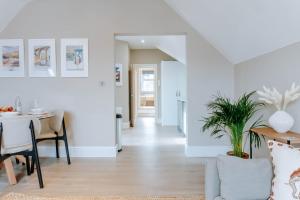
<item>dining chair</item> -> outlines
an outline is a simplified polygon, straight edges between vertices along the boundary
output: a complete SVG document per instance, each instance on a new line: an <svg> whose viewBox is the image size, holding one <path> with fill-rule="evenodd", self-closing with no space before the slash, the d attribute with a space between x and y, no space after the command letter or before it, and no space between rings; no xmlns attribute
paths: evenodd
<svg viewBox="0 0 300 200"><path fill-rule="evenodd" d="M36 141L39 142L47 140L53 140L55 141L56 151L56 157L58 158L60 157L59 152L59 142L60 140L64 141L67 159L67 161L69 165L71 164L69 152L68 142L66 129L64 117L64 111L60 110L56 110L58 111L53 111L54 117L51 118L49 122L49 130L43 131L41 133L38 137Z"/></svg>
<svg viewBox="0 0 300 200"><path fill-rule="evenodd" d="M0 118L0 142L1 146L0 153L0 160L3 161L11 157L11 156L15 156L20 155L26 157L26 166L28 175L30 175L30 166L29 157L32 157L32 160L35 160L36 165L39 184L40 188L44 188L42 174L41 170L36 142L36 137L40 134L41 126L39 120L31 116L18 116L15 117Z"/></svg>

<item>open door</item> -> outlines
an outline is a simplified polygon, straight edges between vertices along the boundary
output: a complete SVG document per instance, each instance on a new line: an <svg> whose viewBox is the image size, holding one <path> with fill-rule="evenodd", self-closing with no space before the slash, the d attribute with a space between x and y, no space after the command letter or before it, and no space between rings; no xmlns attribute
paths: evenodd
<svg viewBox="0 0 300 200"><path fill-rule="evenodd" d="M137 72L135 68L133 67L131 67L129 71L129 102L130 100L129 107L130 107L129 110L130 126L133 127L135 127L136 121L136 103L137 103L135 91L136 91L137 84L136 81Z"/></svg>

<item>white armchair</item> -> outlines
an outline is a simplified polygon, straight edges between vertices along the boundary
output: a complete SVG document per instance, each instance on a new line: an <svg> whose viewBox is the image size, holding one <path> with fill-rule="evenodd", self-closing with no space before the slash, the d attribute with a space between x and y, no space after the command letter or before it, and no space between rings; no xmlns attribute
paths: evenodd
<svg viewBox="0 0 300 200"><path fill-rule="evenodd" d="M32 159L36 164L38 177L40 188L43 188L43 182L38 153L36 142L36 138L40 134L41 126L39 120L30 116L17 116L19 117L14 117L0 118L0 139L1 147L0 156L1 162L10 157L17 155L21 155L25 156L26 160L27 172L30 176L30 168L29 157L32 157Z"/></svg>

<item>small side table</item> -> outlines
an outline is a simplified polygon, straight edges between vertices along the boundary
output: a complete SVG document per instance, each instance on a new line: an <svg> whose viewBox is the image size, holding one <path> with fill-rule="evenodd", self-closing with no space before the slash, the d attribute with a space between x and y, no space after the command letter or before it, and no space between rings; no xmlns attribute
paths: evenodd
<svg viewBox="0 0 300 200"><path fill-rule="evenodd" d="M286 133L279 133L274 130L275 129L269 128L255 128L250 130L257 134L273 140L288 144L300 144L300 133L296 133L291 131L289 131ZM252 145L250 145L250 158L252 158ZM250 140L250 144L252 143Z"/></svg>

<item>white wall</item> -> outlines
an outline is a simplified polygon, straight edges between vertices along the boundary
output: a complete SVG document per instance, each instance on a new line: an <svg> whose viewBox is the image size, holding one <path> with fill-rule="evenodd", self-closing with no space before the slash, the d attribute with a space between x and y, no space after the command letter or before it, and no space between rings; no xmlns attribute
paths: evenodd
<svg viewBox="0 0 300 200"><path fill-rule="evenodd" d="M34 38L55 38L57 47L57 59L58 73L60 68L59 38L89 38L89 78L62 78L59 73L57 78L0 78L0 89L4 94L0 100L0 104L8 104L13 102L16 95L21 95L24 105L28 105L33 98L38 98L45 107L62 108L68 112L68 127L71 133L70 142L72 146L107 146L111 147L115 146L115 113L114 34L120 34L163 35L181 33L186 33L187 49L187 81L188 89L187 93L188 107L188 145L197 146L224 145L224 141L212 138L207 134L201 134L201 128L202 124L199 120L207 113L206 104L217 91L233 96L233 65L228 61L200 35L161 0L91 0L87 1L77 0L35 0L27 5L0 34L0 38L26 38L25 49L27 49L27 39ZM100 86L99 81L104 81L104 85ZM26 63L28 63L26 50Z"/></svg>
<svg viewBox="0 0 300 200"><path fill-rule="evenodd" d="M300 84L299 78L300 70L300 58L299 54L300 50L300 43L292 45L273 52L239 64L235 68L235 96L237 97L245 92L249 92L255 90L261 90L263 85L269 87L273 87L277 88L281 92L283 92L290 87L293 82ZM295 126L291 129L300 133L300 100L288 106L287 110L295 119ZM272 112L273 113L275 109L269 106L261 112L265 115L266 121ZM265 149L260 150L264 151Z"/></svg>
<svg viewBox="0 0 300 200"><path fill-rule="evenodd" d="M226 149L224 146L230 144L226 138L218 140L211 137L208 133L204 134L201 132L202 124L203 124L200 120L207 115L207 104L218 91L229 97L234 97L232 88L234 87L234 76L233 78L234 70L233 65L226 60L208 43L199 37L196 37L196 33L192 32L187 35L187 103L188 101L187 107L188 117L187 115L188 124L187 126L188 144L194 150L193 146L202 146L196 149L198 156L203 151L205 157L210 151L214 152L209 155L215 155ZM213 149L218 149L217 151L213 151ZM195 50L199 48L199 51ZM222 146L217 148L216 146Z"/></svg>
<svg viewBox="0 0 300 200"><path fill-rule="evenodd" d="M115 63L118 64L122 64L123 68L122 69L122 86L117 86L116 89L116 94L115 99L117 108L118 107L122 107L123 116L123 121L125 124L129 124L129 90L128 75L130 54L130 50L127 42L116 40L115 43Z"/></svg>

